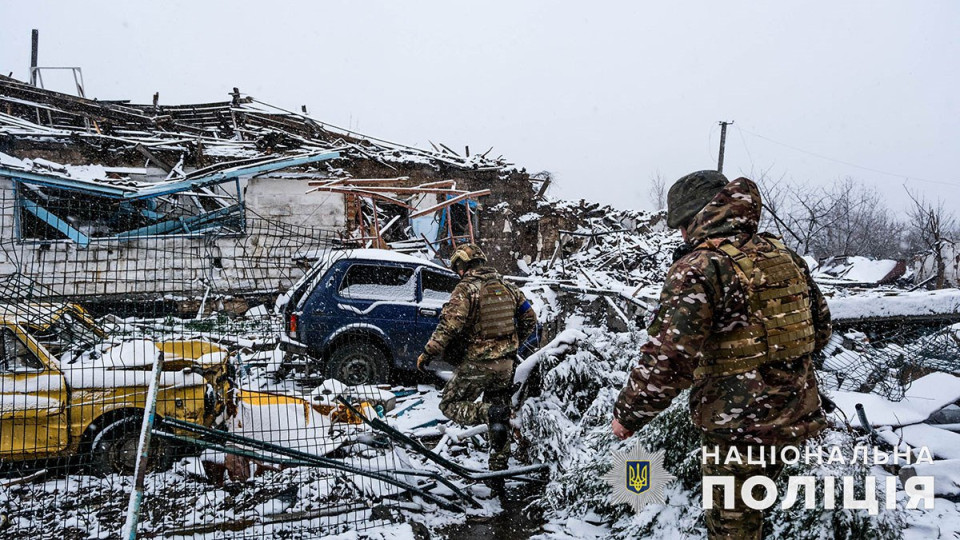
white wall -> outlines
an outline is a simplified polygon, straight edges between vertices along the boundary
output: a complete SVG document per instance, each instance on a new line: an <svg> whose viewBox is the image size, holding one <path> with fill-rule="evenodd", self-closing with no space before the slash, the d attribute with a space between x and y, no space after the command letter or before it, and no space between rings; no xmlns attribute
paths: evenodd
<svg viewBox="0 0 960 540"><path fill-rule="evenodd" d="M180 298L201 296L208 286L216 293L272 292L283 291L302 275L304 267L294 259L297 255L323 246L344 227L344 204L342 195L325 193L303 194L309 188L304 180L260 178L249 181L245 190L246 214L246 234L232 237L208 238L184 236L155 236L122 241L113 239L95 240L84 248L70 241L22 242L16 239L14 197L11 180L0 177L0 199L4 202L0 215L0 279L17 271L67 296L137 295L152 296L165 295Z"/></svg>

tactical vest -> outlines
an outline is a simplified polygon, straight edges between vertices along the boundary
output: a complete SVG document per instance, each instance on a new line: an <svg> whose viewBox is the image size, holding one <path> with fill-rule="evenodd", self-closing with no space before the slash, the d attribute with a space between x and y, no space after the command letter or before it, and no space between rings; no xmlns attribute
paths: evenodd
<svg viewBox="0 0 960 540"><path fill-rule="evenodd" d="M812 319L809 285L802 272L783 243L778 239L765 235L761 237L755 236L739 248L727 239L708 240L697 247L722 253L731 259L744 290L749 310L747 325L723 332L714 332L706 342L700 367L695 370L694 377L698 379L709 376L728 376L747 372L767 363L798 359L813 352L815 348L815 330Z"/></svg>
<svg viewBox="0 0 960 540"><path fill-rule="evenodd" d="M476 323L476 336L481 339L498 339L516 335L515 314L517 308L515 297L504 284L498 276L481 281L478 297L479 305Z"/></svg>

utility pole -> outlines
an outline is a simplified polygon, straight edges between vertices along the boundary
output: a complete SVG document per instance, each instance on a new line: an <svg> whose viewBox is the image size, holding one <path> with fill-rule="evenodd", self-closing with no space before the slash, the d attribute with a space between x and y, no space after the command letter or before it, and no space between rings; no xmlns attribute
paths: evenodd
<svg viewBox="0 0 960 540"><path fill-rule="evenodd" d="M32 36L31 58L30 71L30 83L32 86L36 86L36 69L38 65L38 48L39 34L38 29L32 29Z"/></svg>
<svg viewBox="0 0 960 540"><path fill-rule="evenodd" d="M719 153L718 162L718 172L722 173L723 169L724 156L725 148L725 142L727 126L734 123L734 121L720 121L719 124L721 127L721 133Z"/></svg>

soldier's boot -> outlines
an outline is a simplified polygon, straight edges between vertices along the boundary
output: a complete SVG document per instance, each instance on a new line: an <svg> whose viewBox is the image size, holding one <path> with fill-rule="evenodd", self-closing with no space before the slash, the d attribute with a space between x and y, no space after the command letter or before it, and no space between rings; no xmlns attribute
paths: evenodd
<svg viewBox="0 0 960 540"><path fill-rule="evenodd" d="M511 430L509 423L511 414L510 407L505 405L491 405L488 410L488 419L489 429L488 433L491 452L499 452L504 446L508 444Z"/></svg>
<svg viewBox="0 0 960 540"><path fill-rule="evenodd" d="M511 429L510 425L511 409L506 405L491 405L488 411L488 437L490 448L490 456L489 467L490 471L506 470L508 466ZM505 495L505 481L501 478L489 479L484 482L492 491L494 495L499 497Z"/></svg>

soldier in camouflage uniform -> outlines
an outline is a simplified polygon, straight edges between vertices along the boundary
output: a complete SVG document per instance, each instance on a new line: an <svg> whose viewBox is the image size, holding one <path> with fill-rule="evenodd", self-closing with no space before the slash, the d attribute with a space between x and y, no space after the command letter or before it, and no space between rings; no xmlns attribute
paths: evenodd
<svg viewBox="0 0 960 540"><path fill-rule="evenodd" d="M536 314L522 292L512 284L506 283L494 269L484 265L486 257L477 245L467 244L457 248L451 259L451 266L461 277L441 315L441 319L418 361L418 368L422 368L434 358L446 354L446 359L459 363L453 377L445 386L440 407L445 416L464 425L488 424L491 449L489 470L505 470L510 454L510 397L518 345L536 329ZM454 347L463 358L449 358ZM483 394L482 403L475 402Z"/></svg>
<svg viewBox="0 0 960 540"><path fill-rule="evenodd" d="M743 177L729 183L716 171L699 171L680 179L668 192L668 226L682 230L686 245L666 275L659 307L648 330L650 338L615 405L613 433L624 440L665 409L681 391L692 386L689 402L693 423L700 428L706 448L720 447L720 457L735 445L743 456L751 445L756 456L761 445L795 445L820 432L825 426L811 355L823 348L830 336L830 316L824 298L812 280L805 262L773 235L758 232L762 201L756 184ZM715 507L706 514L709 538L761 538L763 513L746 507L739 496L741 483L752 475L778 476L780 467L725 464L703 464L703 475L735 477L735 508L730 510ZM713 499L722 506L722 488L716 488Z"/></svg>

